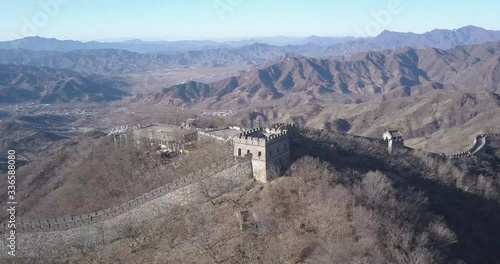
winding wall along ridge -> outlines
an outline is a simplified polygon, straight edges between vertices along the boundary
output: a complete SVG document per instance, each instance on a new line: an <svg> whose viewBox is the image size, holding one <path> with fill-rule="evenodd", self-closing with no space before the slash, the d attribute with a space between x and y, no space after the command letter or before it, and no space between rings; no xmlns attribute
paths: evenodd
<svg viewBox="0 0 500 264"><path fill-rule="evenodd" d="M15 231L22 232L45 232L71 229L85 225L92 224L115 217L124 213L145 203L162 196L168 193L186 186L197 182L209 177L217 172L222 171L235 165L241 161L232 157L215 163L203 169L160 187L133 199L120 205L90 213L76 216L71 216L49 219L27 220L21 221L17 224L19 228ZM454 159L472 156L482 149L486 144L486 139L490 137L500 137L500 133L492 133L490 134L482 134L477 136L474 142L474 146L466 151L450 155L442 154L446 158ZM278 123L273 126L298 127L293 124ZM8 228L5 222L0 228L0 233L4 233Z"/></svg>
<svg viewBox="0 0 500 264"><path fill-rule="evenodd" d="M469 149L465 151L449 155L443 154L442 154L445 158L452 159L457 159L466 157L470 157L473 155L477 154L480 150L484 148L484 147L487 143L487 139L491 137L500 137L500 133L490 133L486 134L481 134L477 136L472 147Z"/></svg>
<svg viewBox="0 0 500 264"><path fill-rule="evenodd" d="M235 159L232 157L215 163L205 168L153 190L120 205L82 215L48 219L26 220L16 223L16 232L45 232L71 229L85 225L92 224L115 217L154 199L165 195L168 193L210 177L216 173L231 167L241 162L241 159ZM0 234L5 233L8 228L5 222L0 228Z"/></svg>

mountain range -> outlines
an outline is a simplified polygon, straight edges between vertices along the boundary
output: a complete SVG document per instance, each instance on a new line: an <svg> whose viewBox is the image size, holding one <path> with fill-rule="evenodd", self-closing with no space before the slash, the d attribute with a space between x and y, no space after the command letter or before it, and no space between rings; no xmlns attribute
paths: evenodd
<svg viewBox="0 0 500 264"><path fill-rule="evenodd" d="M129 94L119 89L120 81L107 79L103 76L87 75L68 70L60 70L44 67L37 67L13 65L0 65L0 103L16 103L30 101L36 101L42 103L69 102L102 102L118 100Z"/></svg>
<svg viewBox="0 0 500 264"><path fill-rule="evenodd" d="M158 53L171 54L189 51L217 48L237 48L258 43L279 46L313 44L323 46L327 46L356 40L362 38L350 37L320 37L315 35L306 38L290 37L265 37L240 40L224 41L219 42L206 40L159 41L145 41L138 39L131 39L122 41L106 42L93 41L85 42L70 40L59 40L54 38L30 37L9 41L0 42L0 49L23 49L43 51L54 51L65 52L74 50L91 49L118 49L141 53Z"/></svg>
<svg viewBox="0 0 500 264"><path fill-rule="evenodd" d="M208 83L191 81L165 88L159 92L140 96L134 99L143 98L173 105L201 105L215 107L239 107L269 103L277 100L288 105L311 103L325 104L347 98L365 101L382 100L423 94L435 90L455 91L459 90L472 92L479 91L497 92L500 84L500 41L475 45L461 46L445 50L433 48L429 49L416 49L407 47L395 50L373 51L358 53L351 56L338 58L313 58L286 54L267 66L246 71L239 75ZM121 71L132 68L138 70L143 69L149 65L160 65L162 61L157 55L136 53L120 50L97 50L105 54L113 53L117 63L109 65L101 61L101 57L96 57L96 63L86 63L81 57L74 55L79 63L72 62L68 59L60 58L45 60L32 56L32 60L37 60L45 66L53 67L38 67L9 64L0 64L0 100L4 103L12 103L26 101L53 102L88 101L92 102L118 100L128 95L124 90L132 84L116 76L107 76L84 72L92 67L96 71L112 67ZM128 60L138 61L137 55L145 64L123 63ZM23 50L24 55L39 52ZM61 54L56 52L43 51L47 54ZM90 53L97 52L86 50L79 53ZM11 52L3 55L19 56ZM73 52L67 52L64 56L71 56Z"/></svg>
<svg viewBox="0 0 500 264"><path fill-rule="evenodd" d="M433 48L429 49L420 49L406 48L376 52L371 51L356 54L344 59L327 59L289 56L277 63L266 67L249 71L237 76L206 84L193 81L165 88L161 93L155 95L156 100L163 100L171 104L206 104L219 107L238 107L261 104L272 100L312 102L324 104L339 98L349 97L387 100L393 98L424 94L434 90L464 91L473 92L480 91L497 92L500 84L500 41L475 45L462 46L445 50Z"/></svg>
<svg viewBox="0 0 500 264"><path fill-rule="evenodd" d="M175 41L171 42L165 41L156 41L152 42L135 39L118 42L101 42L95 41L85 42L70 40L60 40L53 38L31 37L26 37L26 38L9 41L0 42L0 49L24 49L46 51L54 51L65 52L73 50L90 49L120 49L134 52L147 53L158 52L173 53L183 51L193 50L211 47L217 47L221 45L221 43L210 41L198 41L194 40L188 41Z"/></svg>
<svg viewBox="0 0 500 264"><path fill-rule="evenodd" d="M333 38L313 36L305 39L295 40L284 39L295 44L282 46L272 45L250 41L226 43L197 41L169 42L145 42L137 40L133 41L104 43L94 42L63 41L33 37L7 42L0 42L0 63L67 69L88 73L103 74L119 74L184 67L230 67L234 65L247 64L248 68L264 66L276 62L276 58L288 56L329 57L349 56L363 51L378 51L408 47L417 49L434 48L445 49L461 45L476 44L491 41L500 41L500 31L494 31L472 26L468 26L455 30L435 30L420 34L385 31L376 37L360 39L352 38ZM174 52L158 52L166 45L176 45L181 49ZM278 38L274 43L280 42Z"/></svg>
<svg viewBox="0 0 500 264"><path fill-rule="evenodd" d="M487 30L479 27L471 26L466 26L455 30L437 29L421 34L394 32L386 30L377 36L365 38L349 37L328 37L312 36L304 38L294 37L270 37L231 41L188 40L176 41L143 41L139 39L132 39L119 42L101 42L95 41L85 42L70 40L60 40L53 38L31 37L9 41L0 42L0 49L21 49L58 51L63 52L84 49L122 49L134 52L147 53L161 52L166 53L171 53L210 48L229 48L259 43L278 46L301 45L313 44L325 47L330 47L334 50L345 50L349 46L354 46L355 49L371 47L370 50L391 49L407 46L418 48L426 48L430 47L447 48L454 46L472 44L500 40L500 31Z"/></svg>

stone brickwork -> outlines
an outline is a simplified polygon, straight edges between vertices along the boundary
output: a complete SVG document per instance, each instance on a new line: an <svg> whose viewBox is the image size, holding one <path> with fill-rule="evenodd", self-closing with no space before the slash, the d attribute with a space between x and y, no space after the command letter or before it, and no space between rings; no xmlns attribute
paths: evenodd
<svg viewBox="0 0 500 264"><path fill-rule="evenodd" d="M491 137L500 137L500 133L491 133L489 134L481 134L477 136L476 137L474 141L473 146L469 149L465 151L458 153L452 154L450 155L442 154L443 157L450 159L457 159L466 157L470 157L476 154L481 150L482 150L487 143L487 139Z"/></svg>
<svg viewBox="0 0 500 264"><path fill-rule="evenodd" d="M197 131L193 129L184 129L180 127L171 125L150 125L143 127L138 127L132 130L131 134L135 140L139 140L144 139L156 144L167 145L173 142L177 144L184 144L196 141L197 139Z"/></svg>
<svg viewBox="0 0 500 264"><path fill-rule="evenodd" d="M288 134L286 128L277 126L265 129L263 128L258 128L246 131L233 138L234 150L234 157L242 157L248 155L252 157L253 176L257 180L264 183L270 181L269 172L272 166L277 166L280 168L287 168L290 164L290 155Z"/></svg>
<svg viewBox="0 0 500 264"><path fill-rule="evenodd" d="M126 204L119 206L122 213L109 218L98 221L93 220L89 223L80 225L70 229L38 230L33 230L17 233L17 245L16 258L30 257L35 258L40 256L52 258L56 258L70 254L79 254L81 248L88 250L101 247L105 244L110 243L126 236L126 228L141 228L147 223L156 219L160 219L168 215L179 206L188 206L192 204L205 202L209 199L205 194L206 186L219 186L222 181L227 188L220 195L226 193L248 181L252 176L250 159L235 160L231 158L215 167L220 169L209 168L202 177L195 176L190 180L181 180L169 185L174 189L167 191L163 189L166 194L148 201L152 196L139 199L132 203L131 208ZM10 258L7 254L7 250L0 250L0 263L5 263L1 260ZM3 234L5 244L7 235ZM107 212L113 212L109 208ZM155 196L159 193L151 194Z"/></svg>
<svg viewBox="0 0 500 264"><path fill-rule="evenodd" d="M202 180L233 166L242 161L230 158L215 163L197 172L189 174L189 175L144 194L123 204L106 209L82 215L48 219L24 220L17 223L17 232L46 232L64 230L70 229L90 224L92 224L115 217L143 204L157 198L165 195L170 192ZM1 224L0 234L7 230L7 224Z"/></svg>

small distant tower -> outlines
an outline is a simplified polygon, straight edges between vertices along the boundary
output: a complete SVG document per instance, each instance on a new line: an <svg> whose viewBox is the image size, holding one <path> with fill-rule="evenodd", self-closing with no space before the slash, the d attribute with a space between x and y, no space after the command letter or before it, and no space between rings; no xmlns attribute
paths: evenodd
<svg viewBox="0 0 500 264"><path fill-rule="evenodd" d="M401 133L397 130L387 130L383 135L383 140L388 142L388 149L389 153L392 153L393 149L396 148L404 148L404 140Z"/></svg>
<svg viewBox="0 0 500 264"><path fill-rule="evenodd" d="M258 181L265 183L270 181L269 169L273 166L277 166L281 169L286 168L290 165L290 154L288 134L286 129L278 127L265 129L261 127L244 132L233 138L234 146L234 157L241 157L247 155L251 155L252 161L253 177Z"/></svg>

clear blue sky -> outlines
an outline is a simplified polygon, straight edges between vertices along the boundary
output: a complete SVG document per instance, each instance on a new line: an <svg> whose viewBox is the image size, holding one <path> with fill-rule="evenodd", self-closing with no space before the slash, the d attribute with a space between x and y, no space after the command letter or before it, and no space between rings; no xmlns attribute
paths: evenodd
<svg viewBox="0 0 500 264"><path fill-rule="evenodd" d="M500 0L361 0L356 1L314 0L135 0L0 0L0 40L6 40L33 35L86 41L107 39L132 38L173 40L186 39L233 39L264 36L358 36L375 35L386 29L394 31L420 33L437 28L455 29L467 25L473 25L496 30L500 30ZM45 2L49 7L42 7Z"/></svg>

